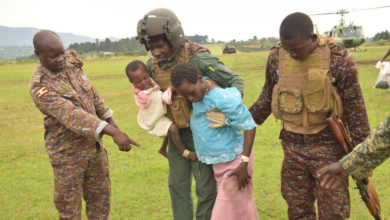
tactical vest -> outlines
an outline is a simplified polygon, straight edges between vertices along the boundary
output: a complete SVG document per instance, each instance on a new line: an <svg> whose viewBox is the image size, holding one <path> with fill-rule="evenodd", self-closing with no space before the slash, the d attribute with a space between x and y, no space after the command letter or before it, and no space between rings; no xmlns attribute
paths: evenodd
<svg viewBox="0 0 390 220"><path fill-rule="evenodd" d="M274 86L272 96L272 111L275 118L283 120L283 126L285 130L300 134L315 134L327 127L326 116L327 112L332 109L338 114L338 118L343 118L342 102L337 90L332 84L332 74L330 70L330 49L336 46L334 38L320 36L319 46L303 61L294 60L280 44L276 46L279 47L279 82Z"/></svg>
<svg viewBox="0 0 390 220"><path fill-rule="evenodd" d="M156 83L160 86L163 92L171 86L171 82L170 78L172 69L177 65L181 63L188 62L190 58L188 54L187 55L188 50L187 50L189 43L191 42L187 40L184 46L180 51L176 57L175 60L168 64L166 64L161 68L156 57L152 57L152 70L154 74L154 79ZM180 96L173 96L172 99L172 105L169 106L166 116L177 124L179 128L184 128L189 126L188 122L190 117L190 106L188 102L184 97Z"/></svg>

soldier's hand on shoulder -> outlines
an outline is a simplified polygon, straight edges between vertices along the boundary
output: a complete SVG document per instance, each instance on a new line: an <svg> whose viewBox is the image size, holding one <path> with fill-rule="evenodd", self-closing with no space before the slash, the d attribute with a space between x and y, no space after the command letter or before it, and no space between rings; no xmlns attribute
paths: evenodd
<svg viewBox="0 0 390 220"><path fill-rule="evenodd" d="M188 48L188 54L190 57L191 58L195 57L197 51L198 52L209 52L211 55L211 53L207 47L203 45L193 42L191 42L188 47L187 50Z"/></svg>

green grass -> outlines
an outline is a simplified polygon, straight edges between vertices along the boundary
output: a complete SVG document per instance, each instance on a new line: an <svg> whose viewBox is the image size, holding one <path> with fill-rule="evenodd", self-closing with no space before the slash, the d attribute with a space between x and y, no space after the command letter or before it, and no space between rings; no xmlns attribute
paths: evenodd
<svg viewBox="0 0 390 220"><path fill-rule="evenodd" d="M36 66L33 62L25 64L8 64L0 65L0 152L0 207L1 219L56 219L58 215L53 202L53 173L44 147L43 134L43 116L36 108L29 94L28 87L29 79ZM108 151L110 162L110 174L112 182L112 198L111 219L172 219L172 214L167 183L168 171L168 161L156 152L161 144L161 139L149 135L138 127L136 120L138 109L134 102L131 87L124 73L125 65L136 58L146 61L148 57L115 57L111 58L85 61L85 71L107 103L114 111L114 118L121 129L141 144L142 148L134 149L128 153L120 152L110 137L104 137L105 146ZM264 124L258 127L254 148L256 160L254 179L255 199L260 219L287 219L286 211L287 206L280 193L280 167L284 156L278 137L281 126L280 122L275 122L274 116L270 116ZM389 114L390 104L390 90L373 89L379 72L374 66L377 60L381 59L388 49L387 47L369 47L367 52L353 52L359 64L360 80L372 129ZM222 45L207 45L225 64L243 77L246 85L245 90L244 103L248 107L256 100L263 86L267 52L249 53L240 53L229 55L222 55ZM390 218L390 178L388 174L390 164L386 162L376 170L373 178L379 194L385 215ZM358 193L351 183L351 219L372 219L359 197ZM84 210L82 219L86 219Z"/></svg>

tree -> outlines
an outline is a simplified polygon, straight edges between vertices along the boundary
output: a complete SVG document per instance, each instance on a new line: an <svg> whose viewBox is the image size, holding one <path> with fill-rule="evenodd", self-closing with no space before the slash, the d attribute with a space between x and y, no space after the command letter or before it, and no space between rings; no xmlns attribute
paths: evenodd
<svg viewBox="0 0 390 220"><path fill-rule="evenodd" d="M213 44L215 44L215 41L212 37L211 42Z"/></svg>
<svg viewBox="0 0 390 220"><path fill-rule="evenodd" d="M256 34L253 38L254 41L258 40L257 39Z"/></svg>
<svg viewBox="0 0 390 220"><path fill-rule="evenodd" d="M105 50L107 51L111 51L112 50L112 46L111 41L109 38L106 38L105 41Z"/></svg>
<svg viewBox="0 0 390 220"><path fill-rule="evenodd" d="M387 29L384 33L384 38L382 39L389 40L390 40L390 34L388 30Z"/></svg>
<svg viewBox="0 0 390 220"><path fill-rule="evenodd" d="M390 34L388 30L380 32L379 32L374 35L373 40L374 41L379 41L383 39L384 40L385 40L389 41L390 39Z"/></svg>

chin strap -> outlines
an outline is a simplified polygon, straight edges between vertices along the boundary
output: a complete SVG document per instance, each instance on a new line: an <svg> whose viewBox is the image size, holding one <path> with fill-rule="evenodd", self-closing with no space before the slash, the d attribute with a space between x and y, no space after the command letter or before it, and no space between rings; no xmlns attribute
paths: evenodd
<svg viewBox="0 0 390 220"><path fill-rule="evenodd" d="M176 49L172 56L171 56L167 58L163 58L157 59L159 64L166 64L171 62L176 59L177 56L180 50L180 49L185 47L185 40L186 42L185 38Z"/></svg>

